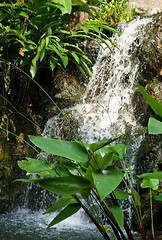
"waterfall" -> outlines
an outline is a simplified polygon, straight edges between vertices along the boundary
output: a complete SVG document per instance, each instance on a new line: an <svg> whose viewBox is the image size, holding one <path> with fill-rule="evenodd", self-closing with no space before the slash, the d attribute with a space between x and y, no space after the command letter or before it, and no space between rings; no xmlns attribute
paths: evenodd
<svg viewBox="0 0 162 240"><path fill-rule="evenodd" d="M93 74L88 83L85 89L85 92L80 103L68 109L64 109L64 113L76 122L78 127L76 130L83 142L92 143L105 138L110 138L118 134L122 134L121 142L124 142L127 146L127 152L125 160L127 167L131 166L131 170L133 177L135 177L136 171L136 157L144 135L146 128L139 124L136 118L134 111L135 105L133 101L135 91L137 90L137 86L136 81L137 81L140 62L138 55L141 49L144 38L145 30L146 25L152 21L152 18L136 19L129 23L125 23L119 26L121 35L115 34L111 39L117 44L118 48L114 47L112 49L112 53L110 50L105 44L100 48L96 62L92 70ZM63 137L62 130L66 121L59 116L51 117L47 122L44 131L43 136L54 137ZM123 210L127 209L128 217L131 221L132 213L130 205L128 202L123 205ZM62 125L57 126L58 121L62 121ZM68 139L68 133L63 136ZM133 183L137 183L135 179Z"/></svg>
<svg viewBox="0 0 162 240"><path fill-rule="evenodd" d="M120 134L124 135L122 139L128 146L129 157L131 160L132 171L134 170L134 166L133 162L143 137L145 131L145 127L141 126L138 122L134 113L135 103L133 102L134 94L137 89L136 82L138 75L140 61L138 58L138 54L141 49L147 24L151 22L153 18L146 18L142 19L136 19L129 23L123 23L119 28L121 35L115 34L111 39L117 44L118 48L112 46L112 53L107 46L103 44L102 48L100 48L96 62L92 70L93 76L89 80L89 82L85 88L85 92L82 98L81 103L67 109L64 109L64 113L72 119L77 127L77 131L83 142L92 143L105 138L109 138L115 135ZM66 122L59 116L51 117L47 122L44 131L43 136L54 137L62 137L61 132L62 134L63 124L59 125L59 130L57 126L59 121ZM63 137L68 138L68 135Z"/></svg>
<svg viewBox="0 0 162 240"><path fill-rule="evenodd" d="M117 44L118 48L112 47L113 53L104 45L100 50L95 64L92 71L93 75L86 87L84 95L82 99L82 103L78 104L73 107L68 109L64 109L64 111L77 121L79 126L77 130L83 141L91 143L103 138L108 138L116 134L125 134L131 127L131 137L139 130L143 131L141 127L138 124L134 115L134 107L132 101L133 95L137 88L136 85L136 81L138 76L139 64L141 64L138 58L138 54L142 45L144 37L145 26L153 20L150 18L146 18L135 20L129 23L122 24L120 28L121 36L116 34L111 39ZM47 135L49 137L54 137L56 130L55 122L57 117L56 116L49 119L45 127L43 135Z"/></svg>
<svg viewBox="0 0 162 240"><path fill-rule="evenodd" d="M83 142L91 143L106 138L112 137L118 134L122 134L121 141L128 145L128 149L126 159L128 163L131 162L132 172L135 172L135 159L146 128L139 124L135 111L134 94L137 89L136 84L139 69L140 61L138 58L138 53L140 52L144 37L146 27L148 23L152 22L152 18L145 18L143 19L136 19L129 23L124 23L119 27L120 29L121 35L114 34L112 40L117 44L118 48L112 46L112 52L103 44L102 48L100 48L96 62L92 69L93 75L85 87L85 91L79 104L77 104L72 107L64 109L63 112L74 122L74 126ZM80 213L78 213L61 225L56 226L57 230L62 228L64 238L60 238L55 230L49 230L49 236L46 230L46 239L100 239L100 236L94 236L96 230L92 229L92 235L87 235L90 234L91 225L88 226L86 218L80 216ZM2 222L0 220L0 225L5 221L8 223L8 218L17 223L18 228L22 228L22 232L26 223L31 222L30 223L34 229L31 230L31 240L33 237L33 232L37 231L41 234L43 234L45 228L51 220L53 215L48 216L46 215L41 217L42 211L34 213L29 213L27 210L19 211L8 217L6 215L2 217ZM64 118L59 114L58 116L54 116L47 121L42 136L63 138L69 140L69 136L67 134L67 126L64 130L64 125L67 124ZM71 238L72 232L75 232L75 226L80 229L79 231L83 235L78 238L75 236ZM72 230L67 237L69 226ZM70 138L74 137L71 133L71 128L70 131ZM35 240L40 239L39 236L34 238ZM23 217L23 222L23 228L21 221ZM5 227L7 232L8 224ZM52 238L55 234L56 238ZM9 239L8 237L4 239Z"/></svg>

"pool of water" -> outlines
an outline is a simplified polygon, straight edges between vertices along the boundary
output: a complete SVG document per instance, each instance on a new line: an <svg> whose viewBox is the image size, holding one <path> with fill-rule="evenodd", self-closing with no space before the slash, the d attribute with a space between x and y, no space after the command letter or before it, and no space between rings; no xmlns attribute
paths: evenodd
<svg viewBox="0 0 162 240"><path fill-rule="evenodd" d="M103 240L103 237L98 232L95 236L96 229L93 224L88 222L85 218L81 218L79 213L75 215L56 225L49 229L46 229L51 220L53 219L54 215L42 215L43 211L36 212L32 212L26 209L21 209L13 213L2 214L0 217L0 239L3 240L66 240Z"/></svg>

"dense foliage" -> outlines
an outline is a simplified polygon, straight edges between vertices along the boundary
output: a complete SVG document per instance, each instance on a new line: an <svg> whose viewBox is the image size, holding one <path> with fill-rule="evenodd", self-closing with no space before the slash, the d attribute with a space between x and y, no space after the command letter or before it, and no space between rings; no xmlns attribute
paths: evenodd
<svg viewBox="0 0 162 240"><path fill-rule="evenodd" d="M131 9L129 9L129 0L104 0L99 2L95 5L98 7L98 11L96 12L96 16L100 19L104 20L110 25L115 25L121 22L126 21L130 21L134 19L136 12L136 6L131 6Z"/></svg>
<svg viewBox="0 0 162 240"><path fill-rule="evenodd" d="M25 111L31 103L30 99L34 90L30 89L31 78L25 76L24 71L39 82L40 82L38 72L42 70L54 72L57 68L61 68L64 72L69 63L72 63L78 67L83 74L87 74L91 76L91 72L86 63L90 61L78 45L80 41L86 38L92 39L96 41L100 44L103 42L109 46L108 42L111 41L106 35L100 32L100 27L110 31L117 32L116 30L108 26L106 22L102 21L98 21L90 7L85 1L79 0L65 0L52 0L48 1L44 0L16 1L7 0L0 3L0 82L0 114L2 117L2 125L8 129L8 125L13 130L11 122L15 122L12 112L18 109L18 111L26 114ZM76 15L81 11L87 14L87 19L90 15L92 20L88 20L82 24L78 22ZM20 69L16 69L14 65Z"/></svg>
<svg viewBox="0 0 162 240"><path fill-rule="evenodd" d="M94 20L83 24L76 22L77 27L75 30L71 29L71 23L75 21L73 15L77 12L82 11L88 13L93 18L92 12L89 6L82 1L52 1L41 0L43 1L33 0L24 3L18 2L4 3L6 2L0 4L0 10L1 14L0 21L0 34L1 38L0 42L1 46L0 51L0 56L5 59L13 63L17 63L22 68L28 72L29 68L32 77L35 76L38 68L51 68L52 71L58 65L65 70L70 60L74 62L91 75L90 71L85 63L82 59L89 61L81 49L76 45L81 37L93 38L103 40L109 38L105 35L100 34L99 29L102 27L112 31L116 31L113 29L108 27L106 22Z"/></svg>
<svg viewBox="0 0 162 240"><path fill-rule="evenodd" d="M48 226L48 228L62 221L75 213L81 208L85 211L105 239L110 239L109 235L113 232L117 240L126 239L125 232L129 240L133 240L134 238L127 223L123 212L117 199L127 199L130 197L134 205L136 218L141 234L143 240L147 240L143 225L141 210L140 193L133 185L133 179L130 173L127 172L124 161L127 146L123 144L107 145L117 140L121 136L119 135L109 139L104 139L96 143L88 144L81 141L69 142L56 139L45 138L41 137L29 136L30 141L42 150L54 155L53 162L42 161L37 159L29 158L18 162L19 167L27 172L27 175L35 173L42 178L28 179L20 179L16 180L26 182L39 183L41 187L53 193L61 195L60 199L53 204L44 214L50 213L60 210L57 215ZM152 201L152 190L158 190L162 176L162 172L155 172L153 173L144 173L136 177L144 179L140 187L150 189L151 223L152 239L155 239L154 232ZM149 130L150 134L157 134L162 133L162 105L145 92L141 86L138 86L141 92L157 115L153 122L149 122ZM157 195L154 200L162 201L161 195ZM122 188L121 182L125 183L125 192ZM118 162L121 164L116 164Z"/></svg>
<svg viewBox="0 0 162 240"><path fill-rule="evenodd" d="M3 1L0 5L0 34L1 82L0 89L2 98L0 98L0 111L4 112L1 125L2 130L6 122L8 134L8 125L11 124L14 133L16 128L13 121L6 115L8 99L15 104L16 101L23 102L24 97L30 84L25 79L25 71L35 78L38 70L42 68L46 69L50 68L53 72L57 66L65 70L69 62L73 62L84 72L91 73L84 60L89 61L82 50L78 46L80 39L87 38L95 40L101 45L101 41L108 45L107 40L111 41L99 28L103 28L114 32L118 31L107 26L107 22L115 24L125 18L126 5L128 1L109 1L57 0L46 1L33 0L29 1ZM122 144L117 144L110 146L106 146L121 137L119 136L109 139L104 139L96 143L90 144L86 144L81 141L69 142L60 140L30 136L31 142L41 149L58 157L54 158L53 162L42 161L31 158L18 162L20 168L27 171L27 175L36 173L42 178L19 180L22 181L38 183L44 188L52 192L63 196L46 211L45 214L59 210L63 208L48 226L49 228L83 208L105 239L109 239L109 234L113 231L117 239L126 239L125 232L127 233L129 239L133 239L132 234L127 224L122 210L117 200L131 198L135 207L137 220L143 239L147 239L146 238L142 222L140 196L133 186L131 177L129 177L124 164L124 157L126 153L126 145ZM161 105L152 99L143 89L138 87L157 115L149 119L149 134L155 134L161 133ZM152 230L153 240L154 236L151 189L157 190L159 186L159 179L161 179L161 173L145 173L137 177L143 179L141 187L150 189L150 194ZM88 13L90 18L83 24L77 22L75 16L80 11ZM126 183L127 191L123 191L120 186L123 181ZM100 11L94 8L92 9L90 5L97 6ZM156 200L161 200L161 196L156 196ZM2 110L3 100L5 100L5 106ZM19 140L24 141L20 135ZM111 203L106 203L109 198ZM19 73L19 66L22 70ZM119 168L120 164L124 168ZM120 162L117 167L117 162Z"/></svg>

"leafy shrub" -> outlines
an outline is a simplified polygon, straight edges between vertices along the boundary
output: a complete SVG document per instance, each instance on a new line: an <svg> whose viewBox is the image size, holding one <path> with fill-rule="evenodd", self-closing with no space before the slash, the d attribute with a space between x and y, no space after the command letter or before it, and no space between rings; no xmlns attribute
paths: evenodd
<svg viewBox="0 0 162 240"><path fill-rule="evenodd" d="M114 31L115 30L107 26L106 22L90 21L83 26L79 25L79 31L74 31L68 28L69 23L73 21L72 15L78 11L84 11L91 15L92 15L91 11L88 5L82 1L69 0L67 1L60 1L32 0L25 3L18 2L12 3L14 2L8 3L4 2L0 4L0 10L1 14L0 21L0 46L1 44L0 53L0 57L4 58L13 63L21 64L19 66L28 72L29 68L32 78L36 75L38 68L51 68L53 71L57 65L64 69L65 69L70 61L72 61L84 71L88 72L91 75L89 68L83 60L90 61L85 55L81 49L77 47L78 39L85 37L97 40L98 37L101 41L108 38L104 34L101 38L99 28L102 27Z"/></svg>
<svg viewBox="0 0 162 240"><path fill-rule="evenodd" d="M129 1L130 0L113 0L109 1L107 0L103 0L103 1L97 4L99 10L96 14L98 18L103 20L107 22L110 25L115 25L123 21L130 21L134 19L136 12L136 7L133 7L133 5L130 11L128 7Z"/></svg>
<svg viewBox="0 0 162 240"><path fill-rule="evenodd" d="M56 139L45 138L41 137L29 136L30 141L39 148L49 153L54 155L54 159L57 160L52 163L31 158L18 162L19 167L27 172L27 175L34 173L43 178L27 179L19 179L16 181L39 183L41 187L53 193L61 195L63 196L51 206L44 214L45 214L61 210L48 226L48 228L62 221L75 213L81 208L84 210L96 226L105 239L110 239L109 234L113 231L117 239L126 239L124 229L129 240L133 240L134 238L126 221L122 210L118 201L118 199L127 199L131 197L135 210L136 217L143 240L146 240L146 237L143 225L141 211L141 205L139 192L135 190L132 179L129 175L125 166L124 159L126 152L126 145L122 144L118 144L106 146L120 138L120 134L114 137L109 139L104 139L96 143L88 144L81 141L69 142ZM155 172L153 173L144 173L136 177L143 179L141 186L143 188L149 188L150 192L151 220L152 239L155 239L154 232L152 201L152 189L157 191L160 185L159 179L162 179L162 172ZM153 134L161 133L161 129L162 125L161 116L162 105L155 100L145 92L145 90L138 86L141 92L160 119L158 123L154 117L154 121L149 123L149 132ZM121 181L125 182L127 191L123 191L120 187ZM155 196L155 200L162 201L161 195ZM116 163L118 160L122 167L122 171ZM107 197L111 199L111 203L106 201ZM56 156L62 157L58 159ZM105 218L105 222L101 220ZM98 216L98 210L100 213ZM124 176L125 172L126 179Z"/></svg>

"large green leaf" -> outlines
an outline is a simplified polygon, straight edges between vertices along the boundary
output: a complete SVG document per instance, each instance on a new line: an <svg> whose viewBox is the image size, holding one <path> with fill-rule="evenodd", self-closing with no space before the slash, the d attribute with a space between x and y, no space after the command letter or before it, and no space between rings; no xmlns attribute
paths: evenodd
<svg viewBox="0 0 162 240"><path fill-rule="evenodd" d="M123 231L124 228L124 214L121 208L119 207L121 206L114 206L110 208L110 210L114 216L118 224Z"/></svg>
<svg viewBox="0 0 162 240"><path fill-rule="evenodd" d="M141 185L142 188L152 188L153 190L157 190L159 186L159 180L162 179L162 172L155 172L153 173L145 173L140 175L136 175L138 176L136 177L143 178L143 181Z"/></svg>
<svg viewBox="0 0 162 240"><path fill-rule="evenodd" d="M161 180L162 178L162 172L154 172L152 173L144 173L140 175L137 175L137 177L142 178L148 178L157 179Z"/></svg>
<svg viewBox="0 0 162 240"><path fill-rule="evenodd" d="M115 190L122 180L124 176L124 174L120 171L116 170L112 170L107 173L108 174L104 174L99 170L97 170L93 172L92 175L94 182L95 185L99 195L101 199L102 200L114 190Z"/></svg>
<svg viewBox="0 0 162 240"><path fill-rule="evenodd" d="M55 0L54 2L58 3L64 6L65 7L60 7L60 10L63 11L61 12L65 14L66 13L70 14L71 13L72 5L71 0Z"/></svg>
<svg viewBox="0 0 162 240"><path fill-rule="evenodd" d="M121 137L121 135L118 135L114 137L109 139L104 139L100 141L96 142L98 143L93 143L89 145L89 149L94 152L98 150L99 149L100 149L105 146Z"/></svg>
<svg viewBox="0 0 162 240"><path fill-rule="evenodd" d="M91 183L86 179L82 177L76 176L70 176L68 177L61 177L57 178L49 179L42 180L39 182L42 187L51 192L56 193L62 195L72 195L81 191L84 189L89 188L91 185Z"/></svg>
<svg viewBox="0 0 162 240"><path fill-rule="evenodd" d="M71 196L67 196L69 195L65 196L62 197L58 200L47 210L42 214L45 214L57 211L58 210L59 210L67 205L71 204L72 203L77 203L77 201Z"/></svg>
<svg viewBox="0 0 162 240"><path fill-rule="evenodd" d="M59 213L51 222L48 226L48 228L49 228L54 225L62 221L76 213L81 207L81 204L77 203L73 203L75 204L70 204Z"/></svg>
<svg viewBox="0 0 162 240"><path fill-rule="evenodd" d="M159 115L162 119L162 104L157 101L151 96L138 84L137 84L140 91L146 100L157 115Z"/></svg>
<svg viewBox="0 0 162 240"><path fill-rule="evenodd" d="M148 128L149 134L162 134L162 121L159 120L153 117L150 117L149 120L148 124Z"/></svg>
<svg viewBox="0 0 162 240"><path fill-rule="evenodd" d="M152 188L153 190L157 190L159 186L159 180L157 179L148 178L144 178L142 183L141 186L143 188Z"/></svg>
<svg viewBox="0 0 162 240"><path fill-rule="evenodd" d="M91 187L91 183L85 178L78 176L69 176L65 177L60 177L44 179L37 178L35 179L18 179L14 181L32 182L35 183L39 183L41 187L51 192L62 195L72 195L77 193L87 188L89 188Z"/></svg>
<svg viewBox="0 0 162 240"><path fill-rule="evenodd" d="M162 201L162 195L158 195L153 198L157 201Z"/></svg>
<svg viewBox="0 0 162 240"><path fill-rule="evenodd" d="M69 170L79 169L77 168L80 166L79 163L76 163L72 161L66 160L68 159L64 159L58 158L60 159L56 159L62 163L60 164L62 164Z"/></svg>
<svg viewBox="0 0 162 240"><path fill-rule="evenodd" d="M36 145L36 146L49 153L60 156L65 157L72 160L80 162L86 162L89 160L89 156L87 151L85 147L82 146L84 145L78 144L80 143L64 141L56 139L46 138L41 137L29 136L30 141Z"/></svg>
<svg viewBox="0 0 162 240"><path fill-rule="evenodd" d="M27 175L34 173L36 173L41 176L48 177L53 177L57 175L57 172L53 169L57 167L57 166L48 162L44 162L36 159L30 158L26 158L27 160L18 161L18 166L22 169L26 171L27 171Z"/></svg>

